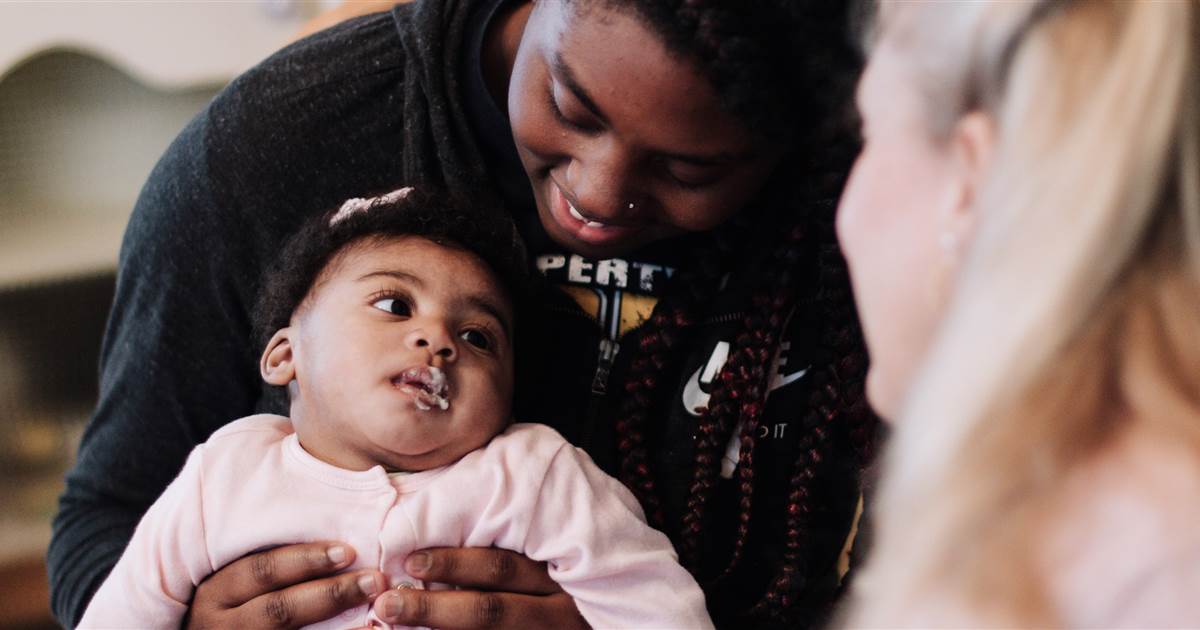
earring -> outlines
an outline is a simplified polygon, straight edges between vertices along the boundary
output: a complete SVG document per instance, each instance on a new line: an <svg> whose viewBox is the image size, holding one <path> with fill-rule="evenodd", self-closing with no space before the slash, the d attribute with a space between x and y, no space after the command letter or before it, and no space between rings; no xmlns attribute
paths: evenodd
<svg viewBox="0 0 1200 630"><path fill-rule="evenodd" d="M635 208L635 203L633 202L629 202L628 205L628 209L630 210L634 210Z"/></svg>

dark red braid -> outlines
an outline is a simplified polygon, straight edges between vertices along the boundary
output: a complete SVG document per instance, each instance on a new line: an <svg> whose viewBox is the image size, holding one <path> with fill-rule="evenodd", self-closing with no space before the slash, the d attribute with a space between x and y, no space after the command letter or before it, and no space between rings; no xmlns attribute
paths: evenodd
<svg viewBox="0 0 1200 630"><path fill-rule="evenodd" d="M648 459L647 426L651 411L660 407L662 375L671 373L670 368L678 358L676 350L689 333L694 321L692 314L714 294L727 259L732 254L733 244L725 233L713 233L708 246L699 249L696 268L679 275L676 294L660 300L649 320L642 325L635 357L631 364L625 387L626 396L622 403L616 426L620 456L620 479L640 501L651 524L662 530L665 525L665 518ZM736 232L749 228L744 218L735 218L730 224L730 231Z"/></svg>
<svg viewBox="0 0 1200 630"><path fill-rule="evenodd" d="M749 532L750 518L753 496L753 454L759 423L764 407L770 375L769 370L787 312L791 305L791 287L787 287L773 295L761 293L753 299L754 310L742 320L746 330L735 339L734 348L718 376L717 386L710 399L710 403L698 422L696 450L696 465L680 536L680 544L686 564L695 571L699 566L702 525L708 500L712 493L720 463L721 448L728 440L737 423L741 422L739 466L739 500L738 531L732 555L724 574L728 574L737 564ZM804 231L797 227L795 239ZM768 267L781 262L773 259Z"/></svg>
<svg viewBox="0 0 1200 630"><path fill-rule="evenodd" d="M706 504L711 495L721 460L721 450L732 428L728 423L736 415L733 410L738 403L737 389L731 386L735 376L730 369L722 368L715 381L715 388L706 407L698 421L695 448L695 466L692 485L690 486L686 512L683 517L680 539L681 556L685 565L695 574L699 569L700 547Z"/></svg>
<svg viewBox="0 0 1200 630"><path fill-rule="evenodd" d="M677 308L658 309L645 325L647 332L640 337L636 358L631 364L629 380L625 384L626 399L616 427L621 457L621 481L632 490L642 505L651 524L659 528L663 527L665 519L650 469L644 428L649 410L654 408L661 378L670 356L684 330L689 327L690 321L684 312Z"/></svg>
<svg viewBox="0 0 1200 630"><path fill-rule="evenodd" d="M739 479L739 507L737 533L729 562L721 577L728 576L738 564L749 533L753 495L754 465L753 459L760 421L766 402L774 354L778 347L780 335L789 309L793 305L790 288L782 287L780 291L769 299L762 295L756 296L754 305L759 314L747 318L745 323L747 330L737 344L744 349L736 355L733 369L738 382L734 385L746 393L739 409L741 424L739 460L737 468Z"/></svg>
<svg viewBox="0 0 1200 630"><path fill-rule="evenodd" d="M862 384L866 361L855 319L844 265L833 239L830 207L820 210L829 214L796 226L768 262L767 286L755 293L752 312L745 317L727 361L717 377L707 408L698 419L693 480L681 524L679 543L682 560L694 572L699 571L706 506L715 489L722 448L739 422L741 446L738 467L738 499L737 532L730 558L720 577L728 576L738 564L749 536L754 494L754 453L769 384L770 371L786 318L796 308L811 310L818 322L818 351L812 372L808 407L799 428L804 432L800 438L786 504L784 552L770 587L753 612L774 617L785 616L810 579L803 566L806 539L822 506L813 485L821 483L824 465L838 456L832 435L839 424L849 434L861 468L872 456L875 421L863 403ZM634 426L644 432L648 408L656 408L657 399L646 392L659 386L656 371L668 367L665 358L637 357L632 372L639 396L626 401L618 435L625 437ZM666 336L676 336L690 323L678 307L667 310L676 319L655 316L646 326L641 351L657 354L667 350L677 338L664 341L661 331L676 328ZM647 466L635 468L637 456L645 463L646 451L625 450L635 442L622 441L622 449L628 456L624 470L633 472L634 488L651 497L645 505L661 519L661 504ZM798 272L807 266L819 269L815 279L801 285Z"/></svg>
<svg viewBox="0 0 1200 630"><path fill-rule="evenodd" d="M687 504L687 509L682 518L682 528L679 541L681 560L694 573L699 571L700 545L706 504L712 492L722 459L722 449L728 440L739 414L742 397L740 388L735 386L736 376L728 360L715 378L714 387L707 405L701 411L695 434L695 466ZM718 274L710 270L708 274L711 283L716 284ZM740 224L740 230L749 230L748 226Z"/></svg>
<svg viewBox="0 0 1200 630"><path fill-rule="evenodd" d="M822 469L835 456L832 435L838 424L849 429L850 442L857 454L860 473L868 466L874 453L874 440L877 421L864 402L863 385L867 363L853 309L844 262L831 237L827 238L819 259L820 276L815 301L817 311L824 314L819 339L829 356L837 358L814 377L804 426L812 428L801 439L790 485L786 511L786 525L783 557L771 586L754 610L775 617L785 617L809 578L800 569L804 543L818 509L814 504L817 483ZM832 232L832 226L825 226L827 232Z"/></svg>

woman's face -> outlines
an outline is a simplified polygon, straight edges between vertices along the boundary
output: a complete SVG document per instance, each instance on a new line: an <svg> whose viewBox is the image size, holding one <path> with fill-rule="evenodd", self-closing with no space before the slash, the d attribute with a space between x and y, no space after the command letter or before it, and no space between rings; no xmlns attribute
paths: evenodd
<svg viewBox="0 0 1200 630"><path fill-rule="evenodd" d="M591 257L615 256L654 241L687 232L711 230L739 210L759 190L779 158L779 149L757 143L735 118L721 110L714 89L689 61L671 54L655 34L630 13L600 6L596 3L545 0L534 5L516 56L508 92L508 110L517 148L532 185L541 221L550 236L566 249Z"/></svg>
<svg viewBox="0 0 1200 630"><path fill-rule="evenodd" d="M903 54L882 42L869 62L860 83L857 100L863 124L863 145L841 200L837 218L838 237L849 265L854 292L871 358L866 395L879 413L888 418L896 413L917 366L932 339L952 278L953 251L947 251L962 235L957 218L962 215L965 188L950 144L934 140L925 118L925 106L903 61Z"/></svg>

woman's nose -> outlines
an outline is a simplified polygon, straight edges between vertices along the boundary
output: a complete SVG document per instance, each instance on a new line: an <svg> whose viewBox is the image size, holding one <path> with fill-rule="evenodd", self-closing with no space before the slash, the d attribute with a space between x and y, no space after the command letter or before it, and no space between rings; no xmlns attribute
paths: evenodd
<svg viewBox="0 0 1200 630"><path fill-rule="evenodd" d="M405 346L412 349L422 349L428 351L432 361L436 363L455 360L457 356L457 349L454 337L446 327L438 322L425 322L412 330L405 336Z"/></svg>
<svg viewBox="0 0 1200 630"><path fill-rule="evenodd" d="M631 220L642 205L640 195L636 190L634 160L630 152L610 141L600 141L598 145L578 156L569 165L566 180L571 194L579 205L578 210L589 218L603 222L609 221L617 223Z"/></svg>

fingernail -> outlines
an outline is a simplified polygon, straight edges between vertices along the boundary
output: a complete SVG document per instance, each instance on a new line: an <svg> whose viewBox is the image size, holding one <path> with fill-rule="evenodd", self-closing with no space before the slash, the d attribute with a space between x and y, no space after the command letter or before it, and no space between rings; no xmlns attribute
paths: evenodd
<svg viewBox="0 0 1200 630"><path fill-rule="evenodd" d="M327 556L330 562L331 562L335 565L339 565L345 562L348 554L346 549L344 546L336 545L328 548L327 551Z"/></svg>
<svg viewBox="0 0 1200 630"><path fill-rule="evenodd" d="M366 574L358 578L357 583L362 593L368 596L373 596L379 592L378 582L373 574Z"/></svg>
<svg viewBox="0 0 1200 630"><path fill-rule="evenodd" d="M383 609L384 614L390 621L396 621L403 614L404 604L404 597L397 595L384 598Z"/></svg>
<svg viewBox="0 0 1200 630"><path fill-rule="evenodd" d="M430 554L426 552L417 552L408 556L405 561L405 567L407 572L415 576L422 574L430 569L432 561Z"/></svg>

